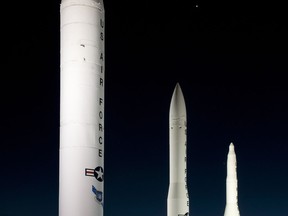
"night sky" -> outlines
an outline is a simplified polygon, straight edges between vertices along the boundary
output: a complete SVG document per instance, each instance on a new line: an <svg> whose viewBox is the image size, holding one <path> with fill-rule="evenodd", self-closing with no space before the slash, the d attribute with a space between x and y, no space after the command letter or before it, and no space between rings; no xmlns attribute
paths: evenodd
<svg viewBox="0 0 288 216"><path fill-rule="evenodd" d="M169 164L169 106L174 87L179 81L186 101L188 128L188 184L190 199L190 216L222 216L225 208L226 159L230 142L234 142L238 163L239 205L241 216L288 216L288 96L287 59L288 39L287 13L284 9L284 2L214 1L169 1L159 0L143 1L123 0L119 1L105 0L106 22L105 137L105 216L166 216L166 201L168 192ZM1 114L0 186L0 216L58 216L58 204L60 68L60 0L48 1L11 1L2 10L10 13L2 21L2 38L1 103Z"/></svg>

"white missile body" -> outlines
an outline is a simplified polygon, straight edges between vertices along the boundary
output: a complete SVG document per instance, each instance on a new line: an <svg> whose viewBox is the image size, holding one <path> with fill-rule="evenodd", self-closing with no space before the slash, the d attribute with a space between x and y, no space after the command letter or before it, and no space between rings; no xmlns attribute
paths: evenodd
<svg viewBox="0 0 288 216"><path fill-rule="evenodd" d="M186 157L187 137L186 110L184 98L179 84L177 84L174 90L170 106L169 126L170 134L170 158L169 189L167 201L167 216L189 216L189 199L187 185L187 178Z"/></svg>
<svg viewBox="0 0 288 216"><path fill-rule="evenodd" d="M231 143L229 147L229 152L227 158L227 169L226 188L226 206L224 216L240 216L238 205L238 194L237 181L237 177L236 166L237 168L236 156L233 143Z"/></svg>
<svg viewBox="0 0 288 216"><path fill-rule="evenodd" d="M60 159L59 182L59 216L103 216L104 182L104 8L102 0L62 0L60 9L61 17L61 89L60 116Z"/></svg>

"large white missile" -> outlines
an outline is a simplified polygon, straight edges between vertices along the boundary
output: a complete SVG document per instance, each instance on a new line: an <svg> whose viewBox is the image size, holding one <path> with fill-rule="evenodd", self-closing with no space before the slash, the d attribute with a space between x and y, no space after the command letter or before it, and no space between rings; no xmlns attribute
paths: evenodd
<svg viewBox="0 0 288 216"><path fill-rule="evenodd" d="M231 143L229 147L229 150L227 158L227 169L226 188L226 204L224 216L240 216L238 205L238 196L237 181L237 177L236 166L237 168L236 156L233 143Z"/></svg>
<svg viewBox="0 0 288 216"><path fill-rule="evenodd" d="M170 175L169 189L167 201L167 216L189 216L189 199L187 185L187 170L186 166L187 158L186 160L187 136L186 110L184 98L179 84L177 83L176 87L175 87L170 106L169 126L170 134L170 170L169 177Z"/></svg>
<svg viewBox="0 0 288 216"><path fill-rule="evenodd" d="M104 8L102 0L62 0L60 12L61 14L61 91L60 114L60 156L59 189L59 216L103 216L104 182Z"/></svg>

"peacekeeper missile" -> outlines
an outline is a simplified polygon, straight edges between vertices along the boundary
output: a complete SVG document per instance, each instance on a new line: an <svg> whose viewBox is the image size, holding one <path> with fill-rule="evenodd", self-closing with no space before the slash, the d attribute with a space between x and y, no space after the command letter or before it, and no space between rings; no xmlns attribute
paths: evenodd
<svg viewBox="0 0 288 216"><path fill-rule="evenodd" d="M167 216L189 216L189 199L187 185L187 170L186 165L187 161L186 157L187 139L187 133L186 110L185 103L182 91L179 84L177 83L176 87L175 87L170 106L169 123L169 132L170 158L169 189L167 201Z"/></svg>
<svg viewBox="0 0 288 216"><path fill-rule="evenodd" d="M240 216L238 205L238 200L237 177L236 166L237 168L236 156L233 143L231 143L229 147L229 150L227 158L227 169L226 188L226 206L224 216Z"/></svg>
<svg viewBox="0 0 288 216"><path fill-rule="evenodd" d="M61 37L61 59L60 120L60 157L59 180L59 216L103 216L104 190L104 27L105 23L104 18L104 6L102 0L62 0L60 9L61 19L60 29Z"/></svg>

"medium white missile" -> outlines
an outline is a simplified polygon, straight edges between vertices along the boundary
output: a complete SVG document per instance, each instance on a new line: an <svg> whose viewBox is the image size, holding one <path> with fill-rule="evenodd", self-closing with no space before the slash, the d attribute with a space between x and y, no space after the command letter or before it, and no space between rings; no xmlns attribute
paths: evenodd
<svg viewBox="0 0 288 216"><path fill-rule="evenodd" d="M167 201L167 216L189 216L189 199L187 185L187 177L186 154L187 140L186 136L187 131L186 116L186 110L184 98L179 84L177 83L176 87L175 87L170 106L169 130L170 130L170 175L169 189Z"/></svg>
<svg viewBox="0 0 288 216"><path fill-rule="evenodd" d="M236 168L237 167L236 156L233 143L231 143L229 147L229 152L227 158L227 169L226 188L226 206L224 216L240 216L238 205L237 179L237 175Z"/></svg>
<svg viewBox="0 0 288 216"><path fill-rule="evenodd" d="M61 89L60 116L60 160L59 183L59 216L103 216L104 182L104 71L104 8L102 0L62 0L60 9L61 17Z"/></svg>

